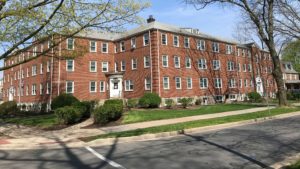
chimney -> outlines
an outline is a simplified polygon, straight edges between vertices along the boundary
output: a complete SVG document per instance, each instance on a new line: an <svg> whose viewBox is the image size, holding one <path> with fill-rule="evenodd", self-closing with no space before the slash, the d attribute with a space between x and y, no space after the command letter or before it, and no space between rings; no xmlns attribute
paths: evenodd
<svg viewBox="0 0 300 169"><path fill-rule="evenodd" d="M147 23L150 23L155 21L155 17L154 19L152 15L151 14L147 20Z"/></svg>

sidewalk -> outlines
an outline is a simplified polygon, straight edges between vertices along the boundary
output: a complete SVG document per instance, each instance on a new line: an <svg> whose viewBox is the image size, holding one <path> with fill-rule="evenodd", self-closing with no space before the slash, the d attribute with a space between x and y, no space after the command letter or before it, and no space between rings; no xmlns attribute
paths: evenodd
<svg viewBox="0 0 300 169"><path fill-rule="evenodd" d="M10 131L5 133L12 137L15 137L15 139L0 139L0 148L30 148L37 147L58 146L62 144L66 144L76 146L81 146L86 144L78 140L78 138L99 135L107 133L114 132L126 131L157 126L186 122L198 120L208 119L227 116L237 115L251 113L259 111L267 110L268 107L260 107L256 108L218 113L202 115L193 116L171 119L160 120L145 122L116 126L100 128L88 129L83 129L80 127L86 126L92 123L92 118L84 122L70 127L65 129L54 131L40 131L30 128L22 126L11 126ZM0 131L3 131L3 126L2 128ZM270 109L275 107L269 107Z"/></svg>

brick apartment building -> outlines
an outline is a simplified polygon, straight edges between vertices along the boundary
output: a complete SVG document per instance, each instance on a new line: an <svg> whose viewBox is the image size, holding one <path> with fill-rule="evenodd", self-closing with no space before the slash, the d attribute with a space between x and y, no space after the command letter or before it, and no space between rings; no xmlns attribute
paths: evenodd
<svg viewBox="0 0 300 169"><path fill-rule="evenodd" d="M48 107L51 103L51 99L62 93L71 93L81 100L97 100L101 101L112 98L139 98L146 92L154 92L164 99L169 98L176 100L182 97L191 97L202 100L204 104L219 101L242 101L250 91L256 91L265 96L274 97L276 90L276 85L272 75L272 61L268 52L260 49L255 43L247 44L242 44L201 33L196 29L182 28L157 22L152 18L148 18L148 23L135 29L120 33L82 32L71 38L64 39L59 45L52 47L53 40L38 42L17 55L13 55L5 60L5 66L10 66L22 61L32 59L28 62L13 67L4 71L4 101L15 100L21 105L26 105L26 110L41 103L47 103ZM47 50L47 54L37 57L38 53ZM57 39L63 39L60 35Z"/></svg>
<svg viewBox="0 0 300 169"><path fill-rule="evenodd" d="M2 103L3 99L3 79L0 79L0 105Z"/></svg>
<svg viewBox="0 0 300 169"><path fill-rule="evenodd" d="M290 62L281 62L281 66L283 74L283 79L285 83L285 89L290 90L294 90L295 92L297 89L299 93L300 87L300 83L299 74L293 67L292 63Z"/></svg>

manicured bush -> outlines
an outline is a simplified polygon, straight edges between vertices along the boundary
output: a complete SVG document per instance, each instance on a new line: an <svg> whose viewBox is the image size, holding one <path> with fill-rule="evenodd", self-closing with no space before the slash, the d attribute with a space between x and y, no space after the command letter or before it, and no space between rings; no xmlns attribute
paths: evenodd
<svg viewBox="0 0 300 169"><path fill-rule="evenodd" d="M14 115L18 114L19 110L19 109L16 102L14 101L9 101L2 103L0 106L0 118L5 118L5 117Z"/></svg>
<svg viewBox="0 0 300 169"><path fill-rule="evenodd" d="M161 98L155 93L145 93L143 97L139 99L139 105L144 108L154 108L159 107L159 106L161 102Z"/></svg>
<svg viewBox="0 0 300 169"><path fill-rule="evenodd" d="M93 113L94 121L95 124L99 124L103 125L108 123L109 122L117 120L122 116L123 110L123 105L119 104L115 104L111 103L112 104L105 104L95 109Z"/></svg>
<svg viewBox="0 0 300 169"><path fill-rule="evenodd" d="M172 99L167 99L165 100L166 108L171 109L174 105L174 100Z"/></svg>
<svg viewBox="0 0 300 169"><path fill-rule="evenodd" d="M202 103L202 99L196 99L195 104L196 105L201 105Z"/></svg>
<svg viewBox="0 0 300 169"><path fill-rule="evenodd" d="M66 106L64 107L58 108L55 110L55 114L59 123L62 124L73 124L81 120L83 114L82 109L81 109L77 107L71 106Z"/></svg>
<svg viewBox="0 0 300 169"><path fill-rule="evenodd" d="M183 108L187 108L188 105L192 105L191 104L193 100L192 98L183 98L179 99L179 104L180 102Z"/></svg>
<svg viewBox="0 0 300 169"><path fill-rule="evenodd" d="M262 100L262 98L260 94L256 92L252 92L248 93L248 95L249 101L254 102L261 102Z"/></svg>
<svg viewBox="0 0 300 169"><path fill-rule="evenodd" d="M119 99L111 99L107 100L103 103L106 104L114 104L123 105L123 100Z"/></svg>
<svg viewBox="0 0 300 169"><path fill-rule="evenodd" d="M52 110L56 110L55 109L67 106L71 106L73 104L77 102L79 102L79 100L77 98L70 94L64 94L66 93L62 94L54 98L51 105Z"/></svg>
<svg viewBox="0 0 300 169"><path fill-rule="evenodd" d="M94 109L97 102L93 100L94 101L89 101L75 102L72 106L76 107L82 110L83 114L83 116L82 114L83 118L89 118L91 115Z"/></svg>
<svg viewBox="0 0 300 169"><path fill-rule="evenodd" d="M140 100L136 99L128 99L127 102L127 107L130 111L131 108L136 108L138 105L138 101Z"/></svg>

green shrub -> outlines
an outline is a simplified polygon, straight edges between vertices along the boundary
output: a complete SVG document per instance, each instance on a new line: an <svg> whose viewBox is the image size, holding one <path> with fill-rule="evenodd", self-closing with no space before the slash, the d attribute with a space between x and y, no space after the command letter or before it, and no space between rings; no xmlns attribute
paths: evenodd
<svg viewBox="0 0 300 169"><path fill-rule="evenodd" d="M136 99L128 99L127 102L127 107L130 111L131 108L136 108L138 105L138 101L140 100Z"/></svg>
<svg viewBox="0 0 300 169"><path fill-rule="evenodd" d="M55 114L60 125L61 124L73 124L81 120L83 114L82 109L78 108L79 107L70 106L66 106L64 107L58 108L55 110Z"/></svg>
<svg viewBox="0 0 300 169"><path fill-rule="evenodd" d="M159 107L159 106L161 102L161 98L155 93L145 93L143 97L139 99L139 105L144 108L154 108Z"/></svg>
<svg viewBox="0 0 300 169"><path fill-rule="evenodd" d="M262 100L262 98L260 94L256 92L252 92L248 93L248 95L249 101L254 102L261 102Z"/></svg>
<svg viewBox="0 0 300 169"><path fill-rule="evenodd" d="M188 105L192 105L191 104L193 100L192 98L183 98L179 99L179 104L180 102L183 108L187 108Z"/></svg>
<svg viewBox="0 0 300 169"><path fill-rule="evenodd" d="M74 107L81 109L81 110L83 113L82 117L85 118L89 118L91 115L95 107L96 103L96 101L83 101L81 102L76 102L73 104L71 105Z"/></svg>
<svg viewBox="0 0 300 169"><path fill-rule="evenodd" d="M165 100L166 108L168 108L169 109L173 107L174 105L174 100L172 99L167 99Z"/></svg>
<svg viewBox="0 0 300 169"><path fill-rule="evenodd" d="M0 118L4 118L8 116L16 115L19 111L19 109L16 102L14 101L9 101L2 103L0 106Z"/></svg>
<svg viewBox="0 0 300 169"><path fill-rule="evenodd" d="M79 102L79 100L77 98L70 94L64 94L66 93L62 94L54 98L51 105L52 110L56 110L55 109L67 106L71 106L73 104L77 102Z"/></svg>
<svg viewBox="0 0 300 169"><path fill-rule="evenodd" d="M202 99L196 99L195 104L196 105L201 105L202 103Z"/></svg>
<svg viewBox="0 0 300 169"><path fill-rule="evenodd" d="M103 125L109 122L117 120L122 116L123 110L123 105L117 104L105 104L95 109L93 113L94 121L95 124L99 124Z"/></svg>
<svg viewBox="0 0 300 169"><path fill-rule="evenodd" d="M107 100L103 103L106 104L114 104L123 105L123 100L119 99L111 99Z"/></svg>
<svg viewBox="0 0 300 169"><path fill-rule="evenodd" d="M295 99L293 93L289 91L289 92L286 93L288 101L289 100L294 100Z"/></svg>

